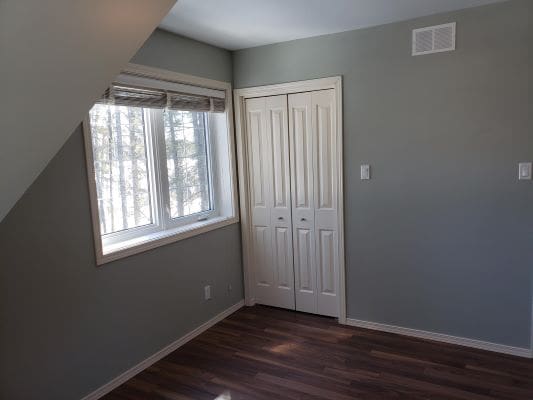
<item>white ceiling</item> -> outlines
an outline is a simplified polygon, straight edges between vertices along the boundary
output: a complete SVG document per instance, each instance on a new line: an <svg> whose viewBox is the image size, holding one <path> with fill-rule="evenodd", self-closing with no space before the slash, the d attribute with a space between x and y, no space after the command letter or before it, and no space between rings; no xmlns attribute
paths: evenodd
<svg viewBox="0 0 533 400"><path fill-rule="evenodd" d="M494 3L503 0L179 0L160 25L161 28L220 47L233 50L303 38L379 25L444 12Z"/></svg>

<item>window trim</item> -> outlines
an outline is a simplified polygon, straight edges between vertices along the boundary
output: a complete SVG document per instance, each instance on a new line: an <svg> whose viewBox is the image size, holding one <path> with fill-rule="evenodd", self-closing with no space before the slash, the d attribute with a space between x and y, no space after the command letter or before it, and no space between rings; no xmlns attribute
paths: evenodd
<svg viewBox="0 0 533 400"><path fill-rule="evenodd" d="M100 221L98 207L91 132L88 112L83 122L83 131L91 212L96 260L98 266L123 258L230 225L239 223L237 184L235 145L235 136L233 120L232 93L231 83L213 80L130 63L122 72L144 76L150 78L195 86L208 89L224 90L226 98L225 122L227 129L226 141L228 150L229 183L231 187L230 193L226 193L224 200L225 206L213 199L223 196L219 189L220 185L215 174L210 174L213 210L195 214L194 218L203 214L209 215L208 220L204 221L197 221L186 224L172 224L165 230L154 231L155 227L160 227L163 222L159 213L154 213L154 224L138 227L131 230L146 231L145 235L115 244L105 246L112 250L105 253L100 228ZM212 135L212 121L208 118L209 149L212 153L209 158L209 162L215 163L221 156ZM157 146L156 136L150 133L150 147ZM161 191L159 187L160 183L156 182L155 190ZM149 160L150 163L157 163L159 160ZM189 220L190 222L191 217L182 217ZM216 170L212 165L211 171ZM161 211L161 201L159 207ZM124 246L129 243L128 247Z"/></svg>

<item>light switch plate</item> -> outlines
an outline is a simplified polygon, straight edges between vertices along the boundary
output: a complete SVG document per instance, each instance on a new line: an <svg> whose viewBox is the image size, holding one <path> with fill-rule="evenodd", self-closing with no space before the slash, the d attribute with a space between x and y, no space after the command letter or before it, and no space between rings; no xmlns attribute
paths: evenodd
<svg viewBox="0 0 533 400"><path fill-rule="evenodd" d="M532 163L530 162L519 163L519 180L531 180L532 178Z"/></svg>
<svg viewBox="0 0 533 400"><path fill-rule="evenodd" d="M370 165L364 164L365 165L361 165L361 180L370 180Z"/></svg>

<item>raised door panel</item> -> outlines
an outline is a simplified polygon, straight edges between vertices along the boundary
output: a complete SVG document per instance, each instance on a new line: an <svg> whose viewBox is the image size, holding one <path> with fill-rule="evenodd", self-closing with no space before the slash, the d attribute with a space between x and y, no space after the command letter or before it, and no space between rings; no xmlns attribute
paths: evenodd
<svg viewBox="0 0 533 400"><path fill-rule="evenodd" d="M294 201L294 208L299 209L310 209L313 207L312 178L312 134L310 120L310 109L309 104L303 103L299 105L294 105L291 110L292 144L293 169ZM301 95L296 95L292 99L295 103Z"/></svg>
<svg viewBox="0 0 533 400"><path fill-rule="evenodd" d="M292 292L294 288L293 266L292 251L292 240L290 228L278 227L274 229L274 237L275 247L274 247L276 266L276 273L275 280L278 288L290 291Z"/></svg>
<svg viewBox="0 0 533 400"><path fill-rule="evenodd" d="M250 179L249 183L251 204L252 223L266 226L270 226L270 210L272 206L271 181L271 159L263 156L271 151L271 145L267 133L265 103L264 99L251 99L246 102L247 110L247 128L249 149L249 175Z"/></svg>
<svg viewBox="0 0 533 400"><path fill-rule="evenodd" d="M289 132L291 175L293 231L294 243L295 287L296 309L300 311L317 313L316 266L315 248L314 209L315 205L314 196L314 181L313 176L314 152L312 117L312 104L310 92L298 94L289 95Z"/></svg>
<svg viewBox="0 0 533 400"><path fill-rule="evenodd" d="M334 208L334 166L334 136L331 131L332 123L331 106L327 104L317 104L315 110L316 114L317 140L317 173L316 177L317 199L317 209L330 209Z"/></svg>
<svg viewBox="0 0 533 400"><path fill-rule="evenodd" d="M272 268L270 268L271 258L271 245L270 228L265 226L253 226L253 237L254 261L256 274L255 274L257 285L263 287L272 287L274 280L274 272Z"/></svg>
<svg viewBox="0 0 533 400"><path fill-rule="evenodd" d="M290 209L290 187L289 162L287 109L286 98L284 95L282 99L275 97L267 100L267 110L269 114L268 127L270 133L272 145L273 176L274 208L279 208Z"/></svg>
<svg viewBox="0 0 533 400"><path fill-rule="evenodd" d="M336 290L336 284L334 264L335 264L335 232L330 230L321 230L318 235L319 239L318 243L319 243L318 249L319 255L318 264L319 262L319 293L329 295L335 294Z"/></svg>
<svg viewBox="0 0 533 400"><path fill-rule="evenodd" d="M315 157L314 193L316 201L315 213L316 251L318 285L317 296L317 312L322 315L338 316L338 280L339 270L338 221L337 207L338 201L338 181L336 127L336 118L335 97L332 89L312 93L312 106L313 138L316 150Z"/></svg>
<svg viewBox="0 0 533 400"><path fill-rule="evenodd" d="M296 233L297 245L297 266L299 282L299 288L300 292L315 293L315 275L313 270L314 258L312 235L312 231L308 229L299 228Z"/></svg>
<svg viewBox="0 0 533 400"><path fill-rule="evenodd" d="M317 283L318 287L317 312L322 315L334 316L338 316L338 287L339 283L338 276L338 245L337 232L333 230L320 229L317 235L318 239L317 244L317 264L318 278Z"/></svg>

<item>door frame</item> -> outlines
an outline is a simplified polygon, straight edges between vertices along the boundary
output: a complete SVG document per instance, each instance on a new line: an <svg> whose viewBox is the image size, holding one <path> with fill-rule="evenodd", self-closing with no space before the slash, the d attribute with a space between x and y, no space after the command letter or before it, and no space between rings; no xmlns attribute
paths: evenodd
<svg viewBox="0 0 533 400"><path fill-rule="evenodd" d="M252 307L255 303L253 268L251 264L251 236L250 194L248 174L248 160L245 105L246 99L271 96L284 95L330 89L334 90L336 102L337 118L337 140L336 159L338 171L338 230L339 274L338 278L339 286L338 290L339 299L338 322L346 325L346 284L344 238L343 155L343 117L342 94L342 76L332 77L245 88L234 90L234 103L239 187L241 223L243 270L244 274L245 304Z"/></svg>

